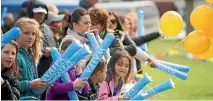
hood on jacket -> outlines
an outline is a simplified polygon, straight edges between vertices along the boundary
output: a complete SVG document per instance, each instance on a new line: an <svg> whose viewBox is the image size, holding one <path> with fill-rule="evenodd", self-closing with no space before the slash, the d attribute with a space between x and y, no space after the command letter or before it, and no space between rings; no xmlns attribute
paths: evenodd
<svg viewBox="0 0 213 101"><path fill-rule="evenodd" d="M47 20L48 16L48 9L45 3L42 2L38 0L30 0L30 1L27 8L27 14L29 18L32 18L34 13L33 12L34 7L35 8L39 8L40 7L46 10L47 14L45 14L45 17L43 21L41 21L43 22L39 24L41 24L45 22Z"/></svg>

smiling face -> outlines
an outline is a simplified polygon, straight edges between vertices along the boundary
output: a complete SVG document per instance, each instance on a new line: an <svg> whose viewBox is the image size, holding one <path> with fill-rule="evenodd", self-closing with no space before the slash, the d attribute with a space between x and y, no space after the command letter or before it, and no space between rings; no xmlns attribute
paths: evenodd
<svg viewBox="0 0 213 101"><path fill-rule="evenodd" d="M9 68L14 64L16 57L17 50L16 47L10 44L8 44L3 47L5 48L2 48L1 53L1 66L4 68Z"/></svg>
<svg viewBox="0 0 213 101"><path fill-rule="evenodd" d="M120 57L118 61L116 62L115 67L115 73L116 75L121 77L121 78L125 77L128 73L130 69L130 63L128 58L124 57Z"/></svg>

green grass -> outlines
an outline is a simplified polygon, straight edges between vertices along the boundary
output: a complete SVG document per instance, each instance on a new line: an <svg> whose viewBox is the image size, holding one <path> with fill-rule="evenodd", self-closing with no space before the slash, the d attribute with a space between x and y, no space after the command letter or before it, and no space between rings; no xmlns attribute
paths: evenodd
<svg viewBox="0 0 213 101"><path fill-rule="evenodd" d="M155 101L156 100L213 100L213 63L200 61L195 61L187 58L183 56L170 56L166 55L163 59L163 60L179 64L186 65L190 67L190 70L188 74L188 78L186 80L182 80L173 76L160 71L159 70L147 67L142 67L144 68L144 72L146 72L151 76L154 81L149 84L148 87L153 87L154 86L159 84L162 83L170 78L175 82L175 88L162 92L159 94L154 96ZM155 56L160 53L164 52L168 49L175 45L175 43L180 42L180 40L173 41L171 40L162 40L158 39L153 41L148 44L149 49L149 53L154 55ZM181 54L185 54L187 53L183 48L181 49L180 50Z"/></svg>

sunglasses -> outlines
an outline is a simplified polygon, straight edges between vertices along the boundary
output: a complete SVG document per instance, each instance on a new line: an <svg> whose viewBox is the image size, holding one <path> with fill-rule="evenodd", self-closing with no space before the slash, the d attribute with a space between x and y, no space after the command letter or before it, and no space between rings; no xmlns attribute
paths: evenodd
<svg viewBox="0 0 213 101"><path fill-rule="evenodd" d="M113 24L116 24L117 22L117 20L115 19L113 19L109 21Z"/></svg>

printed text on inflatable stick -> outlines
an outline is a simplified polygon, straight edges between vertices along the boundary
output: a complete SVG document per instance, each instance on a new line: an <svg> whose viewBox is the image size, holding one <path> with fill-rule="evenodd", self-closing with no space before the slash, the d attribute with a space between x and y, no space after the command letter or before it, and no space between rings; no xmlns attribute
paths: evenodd
<svg viewBox="0 0 213 101"><path fill-rule="evenodd" d="M174 69L171 69L161 65L157 67L159 69L170 74L175 75L176 75Z"/></svg>
<svg viewBox="0 0 213 101"><path fill-rule="evenodd" d="M142 91L141 95L144 96L151 95L155 95L157 93L154 89L150 88L150 89Z"/></svg>
<svg viewBox="0 0 213 101"><path fill-rule="evenodd" d="M46 74L41 78L47 80L48 81L48 85L52 84L54 81L55 77L57 77L61 75L61 72L62 74L64 70L67 70L65 69L73 64L73 63L67 60L68 59L58 58L60 59L56 61L51 67L48 71L47 74ZM59 68L60 67L62 68Z"/></svg>
<svg viewBox="0 0 213 101"><path fill-rule="evenodd" d="M93 54L96 55L92 58L94 59L91 59L90 64L89 63L88 68L85 69L85 72L93 72L94 68L95 68L95 64L98 64L96 63L100 61L97 61L101 59L103 55L101 55L105 53L105 49L98 48L100 49L97 50L97 54Z"/></svg>
<svg viewBox="0 0 213 101"><path fill-rule="evenodd" d="M129 92L125 94L127 98L132 98L134 96L136 95L134 95L132 95L136 93L136 94L140 91L139 90L135 90L133 87L132 89L129 90L131 91L127 91Z"/></svg>

